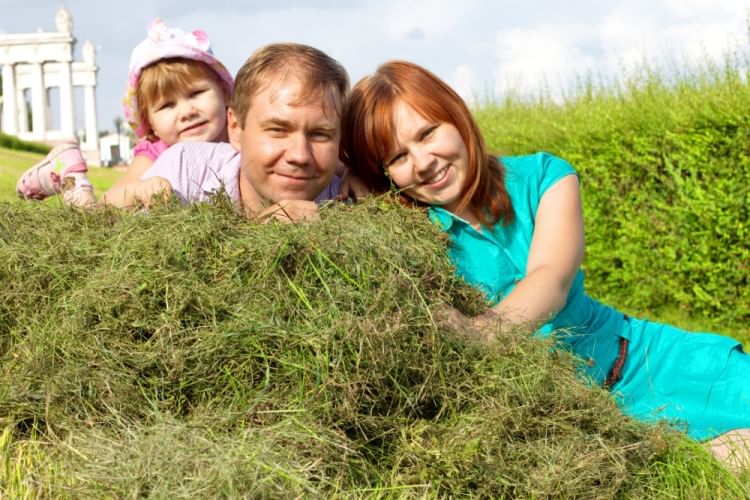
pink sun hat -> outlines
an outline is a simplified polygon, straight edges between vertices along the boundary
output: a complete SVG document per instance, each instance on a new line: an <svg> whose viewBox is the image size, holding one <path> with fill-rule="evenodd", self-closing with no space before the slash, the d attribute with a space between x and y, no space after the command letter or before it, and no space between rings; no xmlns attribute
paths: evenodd
<svg viewBox="0 0 750 500"><path fill-rule="evenodd" d="M199 61L208 65L220 78L228 95L231 95L233 87L233 78L223 64L216 59L210 48L210 40L205 32L201 30L187 32L177 28L168 28L160 18L156 18L149 24L147 38L138 44L133 50L130 61L129 72L123 106L125 117L138 138L143 138L148 132L142 119L138 115L138 105L136 91L141 73L144 68L160 60L174 58L182 58Z"/></svg>

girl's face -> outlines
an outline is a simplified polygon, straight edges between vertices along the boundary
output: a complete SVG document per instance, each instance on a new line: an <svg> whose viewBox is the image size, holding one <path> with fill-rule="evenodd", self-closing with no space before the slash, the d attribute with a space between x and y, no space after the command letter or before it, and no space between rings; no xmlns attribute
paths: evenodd
<svg viewBox="0 0 750 500"><path fill-rule="evenodd" d="M406 194L416 200L427 204L440 206L460 216L456 211L466 179L468 164L468 155L466 146L457 128L450 123L429 121L407 104L401 102L396 109L395 124L396 134L395 141L395 150L385 161L386 171L396 185Z"/></svg>
<svg viewBox="0 0 750 500"><path fill-rule="evenodd" d="M213 142L225 138L226 128L226 104L223 91L219 83L210 78L202 78L194 81L191 85L175 94L169 95L157 101L148 108L148 119L154 133L158 138L168 145L172 145L179 142Z"/></svg>

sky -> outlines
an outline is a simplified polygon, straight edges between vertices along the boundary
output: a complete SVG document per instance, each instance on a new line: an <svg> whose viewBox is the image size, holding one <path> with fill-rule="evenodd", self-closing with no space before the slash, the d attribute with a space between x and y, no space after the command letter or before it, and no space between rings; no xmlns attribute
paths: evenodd
<svg viewBox="0 0 750 500"><path fill-rule="evenodd" d="M380 63L392 59L406 59L427 67L449 83L469 102L514 93L530 96L544 88L557 95L572 88L576 78L589 75L604 79L618 78L645 60L656 65L676 63L682 66L704 61L707 56L719 60L726 52L747 51L750 0L539 0L512 1L502 0L217 0L129 0L114 2L107 0L0 0L0 33L23 33L55 30L55 15L62 4L73 15L76 59L80 61L82 44L89 39L97 48L98 81L97 96L99 130L114 130L114 119L122 114L121 106L131 49L146 36L146 26L154 17L161 17L168 26L187 30L202 29L208 33L215 54L234 74L253 50L272 42L292 41L312 45L331 55L346 67L353 82L374 71ZM77 123L82 127L83 117L78 103Z"/></svg>

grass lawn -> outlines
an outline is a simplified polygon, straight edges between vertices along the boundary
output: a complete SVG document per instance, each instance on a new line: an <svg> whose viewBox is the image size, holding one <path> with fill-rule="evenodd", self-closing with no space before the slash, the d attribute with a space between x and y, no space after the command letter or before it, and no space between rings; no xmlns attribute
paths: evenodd
<svg viewBox="0 0 750 500"><path fill-rule="evenodd" d="M0 148L0 202L13 201L18 199L15 192L15 186L18 179L23 172L30 166L42 159L44 155L22 151ZM117 170L105 168L93 167L89 171L88 176L95 188L95 193L100 194L110 188L123 172Z"/></svg>

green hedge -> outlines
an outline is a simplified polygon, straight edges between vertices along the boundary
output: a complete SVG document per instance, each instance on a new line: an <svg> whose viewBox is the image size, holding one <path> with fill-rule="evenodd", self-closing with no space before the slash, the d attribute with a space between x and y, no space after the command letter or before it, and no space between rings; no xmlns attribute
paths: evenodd
<svg viewBox="0 0 750 500"><path fill-rule="evenodd" d="M33 152L45 154L51 150L49 146L43 144L25 141L13 136L0 132L0 147L17 150Z"/></svg>
<svg viewBox="0 0 750 500"><path fill-rule="evenodd" d="M678 308L689 314L709 315L728 324L750 321L750 226L748 219L750 200L750 122L750 89L744 64L730 60L720 67L710 66L668 80L647 69L615 87L584 86L576 97L558 105L547 98L532 102L512 100L483 107L475 112L491 147L502 154L520 154L544 149L569 160L580 173L586 226L587 252L585 267L589 292L601 300L630 310L643 311Z"/></svg>

